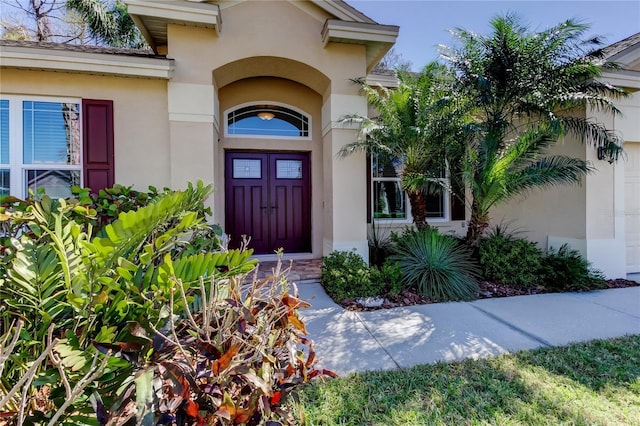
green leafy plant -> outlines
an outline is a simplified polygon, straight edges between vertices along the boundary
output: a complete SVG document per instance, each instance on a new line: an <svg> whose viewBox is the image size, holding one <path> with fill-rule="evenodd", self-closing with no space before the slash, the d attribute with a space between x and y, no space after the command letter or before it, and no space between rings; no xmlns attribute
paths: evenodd
<svg viewBox="0 0 640 426"><path fill-rule="evenodd" d="M375 266L382 267L391 252L391 237L389 229L377 224L373 221L370 226L368 234L369 258L370 264Z"/></svg>
<svg viewBox="0 0 640 426"><path fill-rule="evenodd" d="M289 291L285 272L278 263L273 275L263 280L254 279L246 285L244 277L254 263L240 250L210 254L221 260L235 273L202 275L194 282L191 278L203 272L192 269L196 264L187 260L179 264L167 259L162 267L175 295L159 310L165 313L159 323L129 322L124 332L116 333L115 328L101 328L85 351L79 348L75 334L67 333L65 338L52 338L55 325L50 325L46 349L29 363L29 370L6 392L0 392L0 407L4 418L44 424L125 424L132 419L142 425L222 425L253 424L296 425L287 395L298 385L319 376L336 377L331 371L314 369L315 355L312 342L305 337L305 325L298 315L298 309L310 306ZM13 355L24 324L19 319L0 340L0 373ZM117 386L113 386L113 376L123 376ZM34 392L19 392L25 388Z"/></svg>
<svg viewBox="0 0 640 426"><path fill-rule="evenodd" d="M165 191L145 206L119 214L117 219L97 231L92 222L96 212L81 205L81 200L53 200L46 196L39 200L29 200L26 204L11 199L0 218L10 235L3 239L3 251L12 253L2 257L3 274L0 278L0 297L4 302L0 309L0 335L6 335L18 317L25 323L19 341L4 368L0 384L5 390L22 377L32 363L34 354L44 353L53 339L58 339L66 354L63 363L71 359L79 361L66 366L76 372L68 378L72 386L86 374L95 352L90 343L96 339L107 342L121 341L131 320L156 325L168 315L162 308L170 301L174 291L166 270L166 263L173 258L177 276L186 283L203 276L237 274L253 268L253 262L246 262L251 252L235 253L185 254L182 249L202 229L211 229L204 221L203 201L212 190L200 182L182 191ZM116 390L128 376L115 359L107 363L104 372L110 375L103 386ZM43 364L39 364L34 376L40 384L43 377L50 377L44 382L50 387L60 382L60 374L55 371L42 372ZM52 393L51 403L60 408L68 399L63 392ZM19 228L21 232L10 234ZM20 404L12 399L11 404Z"/></svg>
<svg viewBox="0 0 640 426"><path fill-rule="evenodd" d="M401 266L396 262L387 259L380 267L372 266L370 270L371 280L374 282L379 282L384 284L384 294L389 295L395 295L401 292L405 287L402 281L403 272Z"/></svg>
<svg viewBox="0 0 640 426"><path fill-rule="evenodd" d="M589 26L570 19L541 31L534 31L518 17L510 13L491 19L489 33L485 35L459 28L452 32L459 42L459 47L441 47L441 55L456 75L450 97L456 99L455 104L469 112L474 124L465 127L471 138L462 160L463 180L471 196L467 242L476 246L490 223L490 212L496 206L525 195L531 191L579 183L582 177L593 170L593 166L583 159L552 154L549 149L565 135L572 134L582 141L600 149L610 161L615 161L622 150L622 139L597 120L590 119L583 111L593 108L612 117L620 113L613 100L628 95L625 91L599 79L604 70L619 67L604 59L601 38L587 36Z"/></svg>
<svg viewBox="0 0 640 426"><path fill-rule="evenodd" d="M601 288L606 288L604 275L599 271L591 268L588 261L582 257L578 251L570 249L565 243L557 251L550 249L546 256L542 259L540 271L545 289L553 291L570 291L589 290Z"/></svg>
<svg viewBox="0 0 640 426"><path fill-rule="evenodd" d="M397 242L390 260L398 263L402 269L404 285L415 287L420 294L435 301L442 301L471 300L477 296L478 288L476 280L479 275L479 270L468 248L461 244L452 236L440 234L436 229L428 228L419 231L415 230L407 230L400 236L396 237Z"/></svg>
<svg viewBox="0 0 640 426"><path fill-rule="evenodd" d="M377 296L383 294L385 290L385 283L379 280L373 280L371 274L371 270L362 257L354 251L334 251L328 256L323 257L323 264L321 270L321 282L327 293L332 299L338 303L350 298Z"/></svg>
<svg viewBox="0 0 640 426"><path fill-rule="evenodd" d="M489 235L481 240L478 249L478 256L483 278L489 281L512 285L521 288L535 287L543 282L540 273L541 263L545 255L543 251L537 247L536 243L518 237L497 226Z"/></svg>

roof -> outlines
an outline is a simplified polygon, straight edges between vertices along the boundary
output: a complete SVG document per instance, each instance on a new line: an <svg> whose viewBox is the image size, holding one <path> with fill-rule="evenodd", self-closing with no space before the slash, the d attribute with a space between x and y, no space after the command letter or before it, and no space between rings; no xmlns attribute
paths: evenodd
<svg viewBox="0 0 640 426"><path fill-rule="evenodd" d="M379 24L377 22L346 2L342 0L334 0L329 2L325 1L314 1L315 4L326 10L327 10L327 4L333 4L340 7L344 12L348 11L357 18L353 20L355 21L374 24Z"/></svg>
<svg viewBox="0 0 640 426"><path fill-rule="evenodd" d="M106 75L146 78L170 79L174 68L174 61L163 56L156 55L152 51L142 50L78 45L58 43L8 40L0 40L0 66L4 68L12 68Z"/></svg>
<svg viewBox="0 0 640 426"><path fill-rule="evenodd" d="M48 42L44 42L20 40L12 40L0 39L0 46L17 47L36 48L63 51L86 53L118 55L140 57L165 59L165 56L157 55L150 49L141 49L119 48L99 46L72 44Z"/></svg>
<svg viewBox="0 0 640 426"><path fill-rule="evenodd" d="M640 32L628 37L624 39L614 43L601 49L601 53L605 59L610 59L619 54L637 45L640 46Z"/></svg>

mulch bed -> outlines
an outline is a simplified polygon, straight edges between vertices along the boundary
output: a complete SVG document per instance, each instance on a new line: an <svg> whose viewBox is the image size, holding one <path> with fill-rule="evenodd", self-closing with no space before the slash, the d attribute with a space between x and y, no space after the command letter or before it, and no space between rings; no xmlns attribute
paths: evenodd
<svg viewBox="0 0 640 426"><path fill-rule="evenodd" d="M347 310L358 311L370 311L400 307L436 303L429 299L421 296L413 289L406 289L396 295L386 295L383 303L378 307L363 306L355 299L347 299L341 302L341 306ZM542 287L523 289L518 288L508 285L484 281L479 284L480 292L477 299L493 298L550 293ZM608 289L640 286L640 282L619 278L606 281L606 288Z"/></svg>

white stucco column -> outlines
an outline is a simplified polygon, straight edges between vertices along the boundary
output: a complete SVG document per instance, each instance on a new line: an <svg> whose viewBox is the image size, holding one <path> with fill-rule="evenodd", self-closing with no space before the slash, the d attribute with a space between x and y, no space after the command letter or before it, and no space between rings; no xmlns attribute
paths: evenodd
<svg viewBox="0 0 640 426"><path fill-rule="evenodd" d="M366 217L367 206L366 163L364 154L355 154L345 158L338 158L337 154L344 145L356 141L357 129L345 127L338 123L341 117L347 114L367 115L367 102L362 96L333 94L326 97L322 110L324 183L324 220L323 255L327 255L334 250L347 251L354 249L368 262L367 228Z"/></svg>
<svg viewBox="0 0 640 426"><path fill-rule="evenodd" d="M207 184L214 183L214 168L218 135L217 126L215 89L213 85L168 82L168 108L170 124L170 169L171 177L170 181L173 188L184 188L188 182L194 182L200 179Z"/></svg>
<svg viewBox="0 0 640 426"><path fill-rule="evenodd" d="M586 196L586 244L587 258L593 266L600 270L609 278L616 278L625 277L626 269L624 186L624 158L613 164L597 159L596 150L590 146L586 146L588 160L596 167L597 172L587 175L585 180ZM620 132L616 125L616 119L609 115L604 115L591 108L588 111L588 116L603 124L609 129Z"/></svg>

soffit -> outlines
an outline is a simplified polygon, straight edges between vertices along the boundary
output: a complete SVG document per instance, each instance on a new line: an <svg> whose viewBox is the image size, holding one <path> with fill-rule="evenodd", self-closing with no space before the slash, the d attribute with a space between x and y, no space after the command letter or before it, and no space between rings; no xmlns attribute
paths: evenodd
<svg viewBox="0 0 640 426"><path fill-rule="evenodd" d="M157 46L167 45L167 24L175 24L214 29L219 32L221 24L219 5L195 1L175 0L156 1L152 0L126 0L128 12L152 48L157 51Z"/></svg>
<svg viewBox="0 0 640 426"><path fill-rule="evenodd" d="M334 19L330 19L326 21L322 31L322 40L325 46L329 43L336 43L359 44L366 46L366 53L367 73L371 70L394 44L399 32L399 26L375 24L358 22L348 22Z"/></svg>

